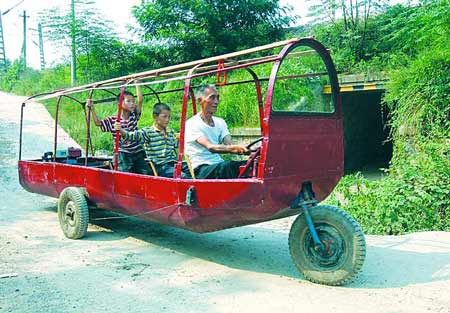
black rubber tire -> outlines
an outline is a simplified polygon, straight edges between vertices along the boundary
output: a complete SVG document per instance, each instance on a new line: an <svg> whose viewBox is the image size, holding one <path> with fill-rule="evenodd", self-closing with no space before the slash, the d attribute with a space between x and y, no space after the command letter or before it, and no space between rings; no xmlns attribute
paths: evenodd
<svg viewBox="0 0 450 313"><path fill-rule="evenodd" d="M326 245L326 251L321 251L316 249L308 228L304 214L299 215L292 225L289 236L289 247L291 256L296 266L303 274L305 278L313 282L328 285L341 285L352 281L356 275L361 270L366 254L366 246L363 232L359 224L351 215L339 208L333 206L323 205L310 208L310 213L317 232L320 239Z"/></svg>
<svg viewBox="0 0 450 313"><path fill-rule="evenodd" d="M69 187L64 189L59 198L58 205L58 219L62 230L65 236L70 239L79 239L85 236L88 227L89 215L89 211L86 199L83 193L79 188L73 187Z"/></svg>

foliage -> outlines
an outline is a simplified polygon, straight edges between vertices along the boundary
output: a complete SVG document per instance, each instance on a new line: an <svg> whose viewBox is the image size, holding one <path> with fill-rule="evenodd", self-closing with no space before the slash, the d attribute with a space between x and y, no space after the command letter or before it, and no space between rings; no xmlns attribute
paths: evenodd
<svg viewBox="0 0 450 313"><path fill-rule="evenodd" d="M415 143L420 140L428 140L439 134L450 136L450 55L449 51L450 47L449 41L447 41L447 47L443 49L435 47L430 48L419 54L418 58L412 61L409 66L395 71L391 71L390 76L390 81L387 87L387 92L384 99L389 105L392 117L391 122L394 138L398 141L406 140L406 137Z"/></svg>
<svg viewBox="0 0 450 313"><path fill-rule="evenodd" d="M387 5L387 1L339 1L322 1L317 5L311 7L310 15L315 17L315 22L310 26L299 28L297 34L302 36L314 34L316 38L334 51L334 59L338 69L344 71L361 73L370 70L383 71L407 65L410 58L431 46L439 46L442 51L450 35L450 2L439 0L423 0L414 5Z"/></svg>
<svg viewBox="0 0 450 313"><path fill-rule="evenodd" d="M16 60L9 66L6 72L0 72L0 89L7 91L11 91L14 86L19 82L21 77L21 73L23 72L23 65L21 61L20 60Z"/></svg>
<svg viewBox="0 0 450 313"><path fill-rule="evenodd" d="M131 43L132 42L122 43L115 32L111 21L107 20L100 12L93 7L93 1L77 0L75 4L75 20L72 24L69 10L62 10L57 7L46 10L40 13L40 20L44 27L45 35L55 46L60 47L65 57L64 61L67 63L70 55L71 33L74 33L77 59L77 73L79 84L111 78L142 70L160 65L159 61L163 60L162 56L157 56L151 48Z"/></svg>
<svg viewBox="0 0 450 313"><path fill-rule="evenodd" d="M71 52L70 48L73 36L75 38L76 54L89 55L92 49L103 49L108 47L111 40L117 40L116 35L113 31L112 23L106 19L93 6L93 2L84 0L75 0L75 14L73 22L69 5L64 10L59 7L54 7L40 12L39 17L45 31L44 34L47 39L54 43L57 48L58 46L67 57Z"/></svg>
<svg viewBox="0 0 450 313"><path fill-rule="evenodd" d="M450 2L439 0L421 0L417 6L405 7L399 5L391 7L382 15L376 21L378 26L382 31L382 39L380 49L383 52L388 52L395 54L400 52L410 56L417 56L417 54L433 46L440 50L444 49L450 38L450 8Z"/></svg>
<svg viewBox="0 0 450 313"><path fill-rule="evenodd" d="M370 59L374 52L373 45L377 43L379 39L373 37L379 33L374 22L376 20L375 16L386 9L384 0L341 1L331 0L323 0L321 1L310 1L315 3L309 9L309 16L314 17L314 23L309 30L313 32L315 36L327 46L331 48L337 52L337 63L342 68L349 69L357 63L361 61Z"/></svg>
<svg viewBox="0 0 450 313"><path fill-rule="evenodd" d="M144 31L144 38L154 46L158 46L159 52L167 56L167 63L172 64L218 55L264 44L279 40L284 36L283 27L288 26L292 18L287 15L289 8L280 6L277 0L250 0L246 1L234 0L157 0L143 3L134 8L134 14Z"/></svg>
<svg viewBox="0 0 450 313"><path fill-rule="evenodd" d="M379 181L367 181L359 175L349 176L344 178L328 201L344 207L356 216L368 233L386 233L391 234L427 230L441 230L450 231L450 68L450 45L448 40L442 41L448 34L441 37L440 25L444 25L443 20L448 20L447 16L440 11L442 7L440 2L426 7L416 8L415 17L408 21L410 29L416 24L417 29L409 34L410 38L416 36L421 41L426 41L430 44L418 51L419 47L414 47L414 51L402 52L411 54L410 61L405 65L389 72L390 79L384 99L390 109L390 123L394 145L394 154L387 176ZM429 20L429 16L442 19L428 23L435 23L437 27L433 30L417 22L414 18ZM428 30L421 34L423 29Z"/></svg>
<svg viewBox="0 0 450 313"><path fill-rule="evenodd" d="M20 81L18 81L8 90L17 94L26 95L31 95L47 91L52 90L63 88L70 84L70 71L68 67L61 65L54 67L56 68L40 71L29 68L21 74Z"/></svg>
<svg viewBox="0 0 450 313"><path fill-rule="evenodd" d="M389 171L389 175L384 177L380 180L372 181L363 178L361 174L348 175L342 179L331 196L326 201L327 203L343 207L359 221L367 234L398 234L417 231L436 230L450 231L450 142L448 138L439 138L431 142L419 143L414 154L400 162L400 159L392 165Z"/></svg>

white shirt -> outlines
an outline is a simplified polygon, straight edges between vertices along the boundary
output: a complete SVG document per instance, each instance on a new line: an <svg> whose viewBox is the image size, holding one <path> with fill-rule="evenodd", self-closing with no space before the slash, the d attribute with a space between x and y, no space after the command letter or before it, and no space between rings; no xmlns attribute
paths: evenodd
<svg viewBox="0 0 450 313"><path fill-rule="evenodd" d="M210 152L208 149L196 142L197 139L205 135L212 144L221 144L226 136L230 134L226 122L221 118L212 116L214 123L214 127L207 125L201 118L199 113L187 120L185 130L185 152L191 161L193 168L195 168L202 164L207 164L209 165L223 162L223 160L219 154Z"/></svg>

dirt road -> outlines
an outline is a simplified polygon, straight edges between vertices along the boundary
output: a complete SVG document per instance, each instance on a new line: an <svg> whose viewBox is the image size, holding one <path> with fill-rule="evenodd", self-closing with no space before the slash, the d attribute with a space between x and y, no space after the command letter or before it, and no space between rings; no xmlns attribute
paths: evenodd
<svg viewBox="0 0 450 313"><path fill-rule="evenodd" d="M330 287L313 284L304 280L292 264L287 247L288 231L293 219L287 219L201 235L134 219L102 219L113 215L103 212L96 213L86 238L76 241L66 239L59 228L56 213L56 200L47 197L28 193L19 186L17 177L18 127L21 98L0 93L0 312L34 313L39 312L233 312L409 312L450 312L450 233L442 232L417 233L404 236L367 236L367 259L361 273L356 281L345 287ZM38 157L45 151L52 150L52 131L46 128L54 122L40 105L35 105L26 110L29 119L25 127L25 158ZM62 134L66 145L75 145L68 137Z"/></svg>

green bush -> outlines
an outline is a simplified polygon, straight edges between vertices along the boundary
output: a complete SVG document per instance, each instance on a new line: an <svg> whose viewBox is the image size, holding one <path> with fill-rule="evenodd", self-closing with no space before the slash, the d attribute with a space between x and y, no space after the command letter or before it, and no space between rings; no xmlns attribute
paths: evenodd
<svg viewBox="0 0 450 313"><path fill-rule="evenodd" d="M20 77L22 70L23 66L21 62L16 60L9 66L8 70L4 73L0 72L0 89L9 92L11 92L16 85L20 82Z"/></svg>
<svg viewBox="0 0 450 313"><path fill-rule="evenodd" d="M394 139L401 141L402 137L409 136L414 142L426 140L438 134L449 135L450 125L450 43L447 41L447 47L443 48L432 47L422 53L406 67L389 73L390 81L387 86L387 91L385 99L391 111L391 126L393 130Z"/></svg>
<svg viewBox="0 0 450 313"><path fill-rule="evenodd" d="M342 207L354 216L361 224L365 232L369 234L398 234L419 231L439 230L450 231L450 142L448 138L440 138L433 141L416 145L416 151L407 158L394 162L389 170L389 174L380 180L374 181L367 180L360 174L348 175L342 179L332 194L325 202Z"/></svg>

